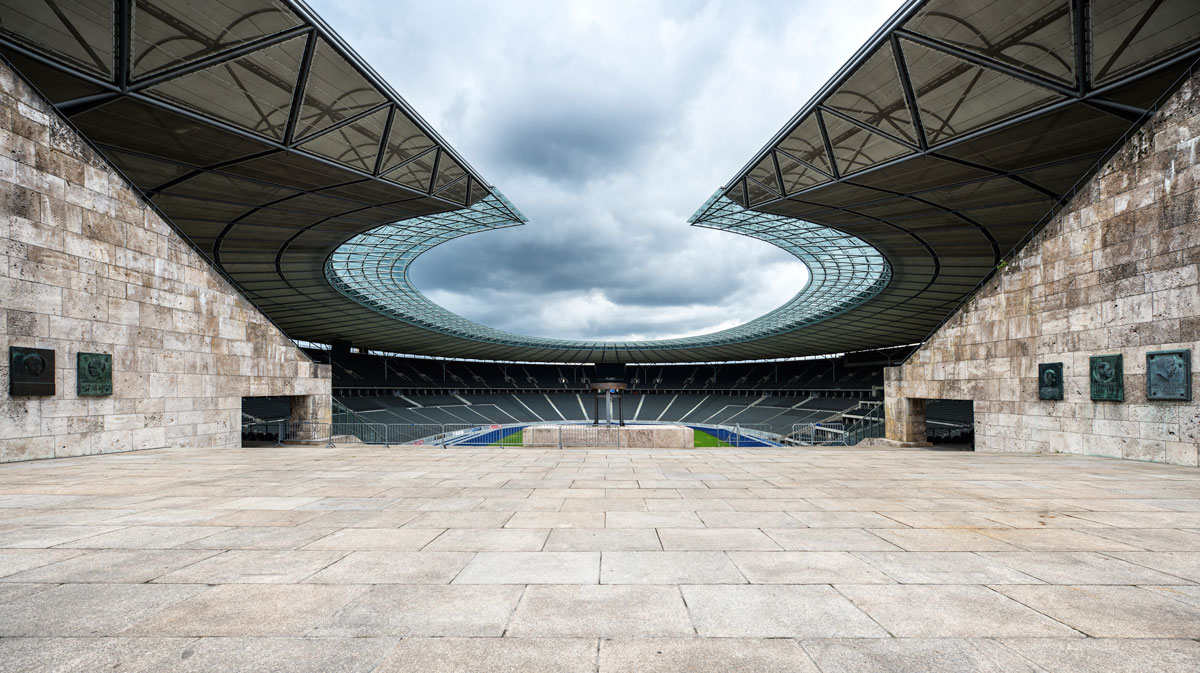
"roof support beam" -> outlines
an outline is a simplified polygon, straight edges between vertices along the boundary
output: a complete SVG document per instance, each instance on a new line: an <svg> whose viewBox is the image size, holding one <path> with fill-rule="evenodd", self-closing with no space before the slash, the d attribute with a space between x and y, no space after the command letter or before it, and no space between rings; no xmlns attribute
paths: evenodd
<svg viewBox="0 0 1200 673"><path fill-rule="evenodd" d="M1071 0L1072 22L1074 41L1074 67L1076 78L1076 95L1083 96L1087 94L1091 88L1090 65L1091 41L1091 32L1089 28L1091 8L1091 0Z"/></svg>
<svg viewBox="0 0 1200 673"><path fill-rule="evenodd" d="M313 29L307 26L300 26L248 42L203 58L150 75L129 83L124 90L130 92L135 92L218 65L223 64L299 36L312 33Z"/></svg>
<svg viewBox="0 0 1200 673"><path fill-rule="evenodd" d="M128 87L130 78L132 42L132 0L116 0L115 5L115 77L117 85L125 91Z"/></svg>
<svg viewBox="0 0 1200 673"><path fill-rule="evenodd" d="M317 40L316 32L310 32L306 43L293 93L293 99L285 129L283 140L284 145L290 145L294 140L294 136L303 104L303 100Z"/></svg>
<svg viewBox="0 0 1200 673"><path fill-rule="evenodd" d="M943 41L901 29L897 29L895 35L924 46L956 57L960 59L991 70L997 71L1029 84L1051 90L1064 96L1077 97L1076 90L1053 81L963 49Z"/></svg>
<svg viewBox="0 0 1200 673"><path fill-rule="evenodd" d="M899 76L906 102L915 131L919 148L922 152L928 149L928 142L916 97L909 73L906 60L901 49L899 40L894 34L889 37L894 60L897 66Z"/></svg>
<svg viewBox="0 0 1200 673"><path fill-rule="evenodd" d="M837 163L824 121L822 113L818 111L814 110L814 115L817 120L820 132L834 179L837 180L841 178L841 173Z"/></svg>

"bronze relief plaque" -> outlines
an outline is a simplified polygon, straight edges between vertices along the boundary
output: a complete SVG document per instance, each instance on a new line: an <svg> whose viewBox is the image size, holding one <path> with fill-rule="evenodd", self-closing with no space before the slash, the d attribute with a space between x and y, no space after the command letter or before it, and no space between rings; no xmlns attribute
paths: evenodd
<svg viewBox="0 0 1200 673"><path fill-rule="evenodd" d="M10 396L53 396L55 392L55 368L54 351L49 349L9 347L10 376Z"/></svg>
<svg viewBox="0 0 1200 673"><path fill-rule="evenodd" d="M77 356L77 395L82 396L98 396L111 395L113 391L112 380L112 354L89 353L79 352Z"/></svg>
<svg viewBox="0 0 1200 673"><path fill-rule="evenodd" d="M1089 371L1090 377L1091 399L1095 401L1123 401L1123 357L1120 353L1113 355L1091 356L1090 361Z"/></svg>
<svg viewBox="0 0 1200 673"><path fill-rule="evenodd" d="M1058 363L1042 363L1038 365L1038 399L1043 400L1064 400L1063 363Z"/></svg>
<svg viewBox="0 0 1200 673"><path fill-rule="evenodd" d="M1171 350L1147 353L1146 359L1147 385L1147 400L1157 400L1190 401L1192 396L1191 381L1190 350Z"/></svg>

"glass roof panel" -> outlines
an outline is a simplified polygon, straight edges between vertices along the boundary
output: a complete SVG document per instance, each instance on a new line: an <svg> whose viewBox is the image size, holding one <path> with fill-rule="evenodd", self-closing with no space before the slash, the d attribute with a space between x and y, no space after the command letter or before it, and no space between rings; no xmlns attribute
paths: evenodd
<svg viewBox="0 0 1200 673"><path fill-rule="evenodd" d="M744 207L748 205L745 200L744 191L743 193L744 180L736 183L728 190L726 191L725 196L740 205Z"/></svg>
<svg viewBox="0 0 1200 673"><path fill-rule="evenodd" d="M822 118L829 136L840 174L845 175L857 172L912 152L912 149L878 134L873 133L833 115L822 113Z"/></svg>
<svg viewBox="0 0 1200 673"><path fill-rule="evenodd" d="M433 163L437 152L432 150L402 165L398 168L381 176L386 179L422 192L429 192L433 171Z"/></svg>
<svg viewBox="0 0 1200 673"><path fill-rule="evenodd" d="M810 270L810 281L791 300L776 310L734 328L698 336L653 341L599 342L552 339L513 334L475 323L436 305L410 284L408 271L413 261L429 249L447 241L471 233L523 224L525 220L499 192L494 192L472 207L446 213L415 218L380 227L354 237L337 248L326 261L325 272L328 283L353 300L384 315L444 334L461 336L485 343L544 349L627 349L668 351L735 344L789 331L836 316L879 294L892 279L891 267L881 253L858 238L821 226L787 217L746 210L718 192L711 197L691 219L694 225L748 235L776 245L797 256Z"/></svg>
<svg viewBox="0 0 1200 673"><path fill-rule="evenodd" d="M304 91L304 99L295 131L295 138L302 138L385 102L385 98L362 74L323 39L319 39L314 52L311 67Z"/></svg>
<svg viewBox="0 0 1200 673"><path fill-rule="evenodd" d="M818 122L814 114L810 114L802 120L792 132L779 144L779 148L822 171L832 174L831 168L827 155Z"/></svg>
<svg viewBox="0 0 1200 673"><path fill-rule="evenodd" d="M431 148L434 144L403 111L397 109L394 115L383 162L380 170L385 171Z"/></svg>
<svg viewBox="0 0 1200 673"><path fill-rule="evenodd" d="M770 153L749 172L749 177L756 181L776 195L782 195L774 164Z"/></svg>
<svg viewBox="0 0 1200 673"><path fill-rule="evenodd" d="M827 182L829 178L806 165L802 164L783 152L775 152L783 178L786 194L791 194L815 185Z"/></svg>
<svg viewBox="0 0 1200 673"><path fill-rule="evenodd" d="M486 186L473 179L471 181L468 205L474 205L488 195L490 191Z"/></svg>
<svg viewBox="0 0 1200 673"><path fill-rule="evenodd" d="M256 39L278 33L301 24L301 20L277 0L212 0L202 3L191 0L136 0L133 4L132 22L133 28L131 73L136 78L194 61Z"/></svg>
<svg viewBox="0 0 1200 673"><path fill-rule="evenodd" d="M175 78L149 88L148 92L158 97L276 140L282 141L291 107L293 94L306 39L302 36L254 52L229 62L214 65L202 70Z"/></svg>
<svg viewBox="0 0 1200 673"><path fill-rule="evenodd" d="M42 49L79 68L109 78L113 72L114 31L113 26L114 9L111 0L92 1L82 0L0 0L0 31L25 44Z"/></svg>
<svg viewBox="0 0 1200 673"><path fill-rule="evenodd" d="M468 190L468 186L469 178L464 177L436 194L441 197L459 204L466 205Z"/></svg>
<svg viewBox="0 0 1200 673"><path fill-rule="evenodd" d="M379 149L387 121L388 111L386 107L354 122L318 136L300 145L302 149L312 152L369 173L373 173Z"/></svg>
<svg viewBox="0 0 1200 673"><path fill-rule="evenodd" d="M1092 0L1092 79L1098 84L1105 83L1194 44L1200 37L1200 3L1195 0Z"/></svg>
<svg viewBox="0 0 1200 673"><path fill-rule="evenodd" d="M756 205L778 198L778 194L766 188L753 179L747 179L746 183L749 198L751 206Z"/></svg>
<svg viewBox="0 0 1200 673"><path fill-rule="evenodd" d="M439 161L438 159L437 176L434 186L434 192L439 191L449 184L458 180L467 173L447 152L442 152Z"/></svg>
<svg viewBox="0 0 1200 673"><path fill-rule="evenodd" d="M902 46L928 141L932 145L1052 102L1061 97L1052 91L1017 79L1008 75L964 61L954 56L902 39Z"/></svg>
<svg viewBox="0 0 1200 673"><path fill-rule="evenodd" d="M931 0L904 26L913 32L937 39L989 58L1068 85L1074 83L1074 38L1070 2L1066 0L1007 0L1001 3L990 0Z"/></svg>
<svg viewBox="0 0 1200 673"><path fill-rule="evenodd" d="M826 106L882 131L916 144L916 137L909 108L903 91L890 42L885 42L850 76L848 80L825 100Z"/></svg>

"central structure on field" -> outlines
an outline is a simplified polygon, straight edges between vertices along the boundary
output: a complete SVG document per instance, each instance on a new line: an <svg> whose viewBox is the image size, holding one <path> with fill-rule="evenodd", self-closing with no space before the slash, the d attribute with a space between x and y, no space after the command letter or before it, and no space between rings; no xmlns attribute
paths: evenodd
<svg viewBox="0 0 1200 673"><path fill-rule="evenodd" d="M523 443L525 447L590 448L694 448L694 432L690 427L679 425L569 425L557 424L553 425L536 425L528 427L523 431Z"/></svg>

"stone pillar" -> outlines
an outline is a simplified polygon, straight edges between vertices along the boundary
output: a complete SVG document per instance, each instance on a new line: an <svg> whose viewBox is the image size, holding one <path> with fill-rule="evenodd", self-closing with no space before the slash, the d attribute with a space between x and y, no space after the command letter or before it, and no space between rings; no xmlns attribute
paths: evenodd
<svg viewBox="0 0 1200 673"><path fill-rule="evenodd" d="M303 396L290 396L290 411L289 420L293 422L305 422L328 423L332 421L332 402L330 396L324 395L307 395Z"/></svg>
<svg viewBox="0 0 1200 673"><path fill-rule="evenodd" d="M893 397L886 397L885 402L885 426L886 438L890 443L906 446L930 446L926 436L926 400L921 398Z"/></svg>
<svg viewBox="0 0 1200 673"><path fill-rule="evenodd" d="M308 395L304 396L289 396L290 406L288 438L300 441L312 441L329 435L327 428L332 419L332 403L331 396L325 395Z"/></svg>

